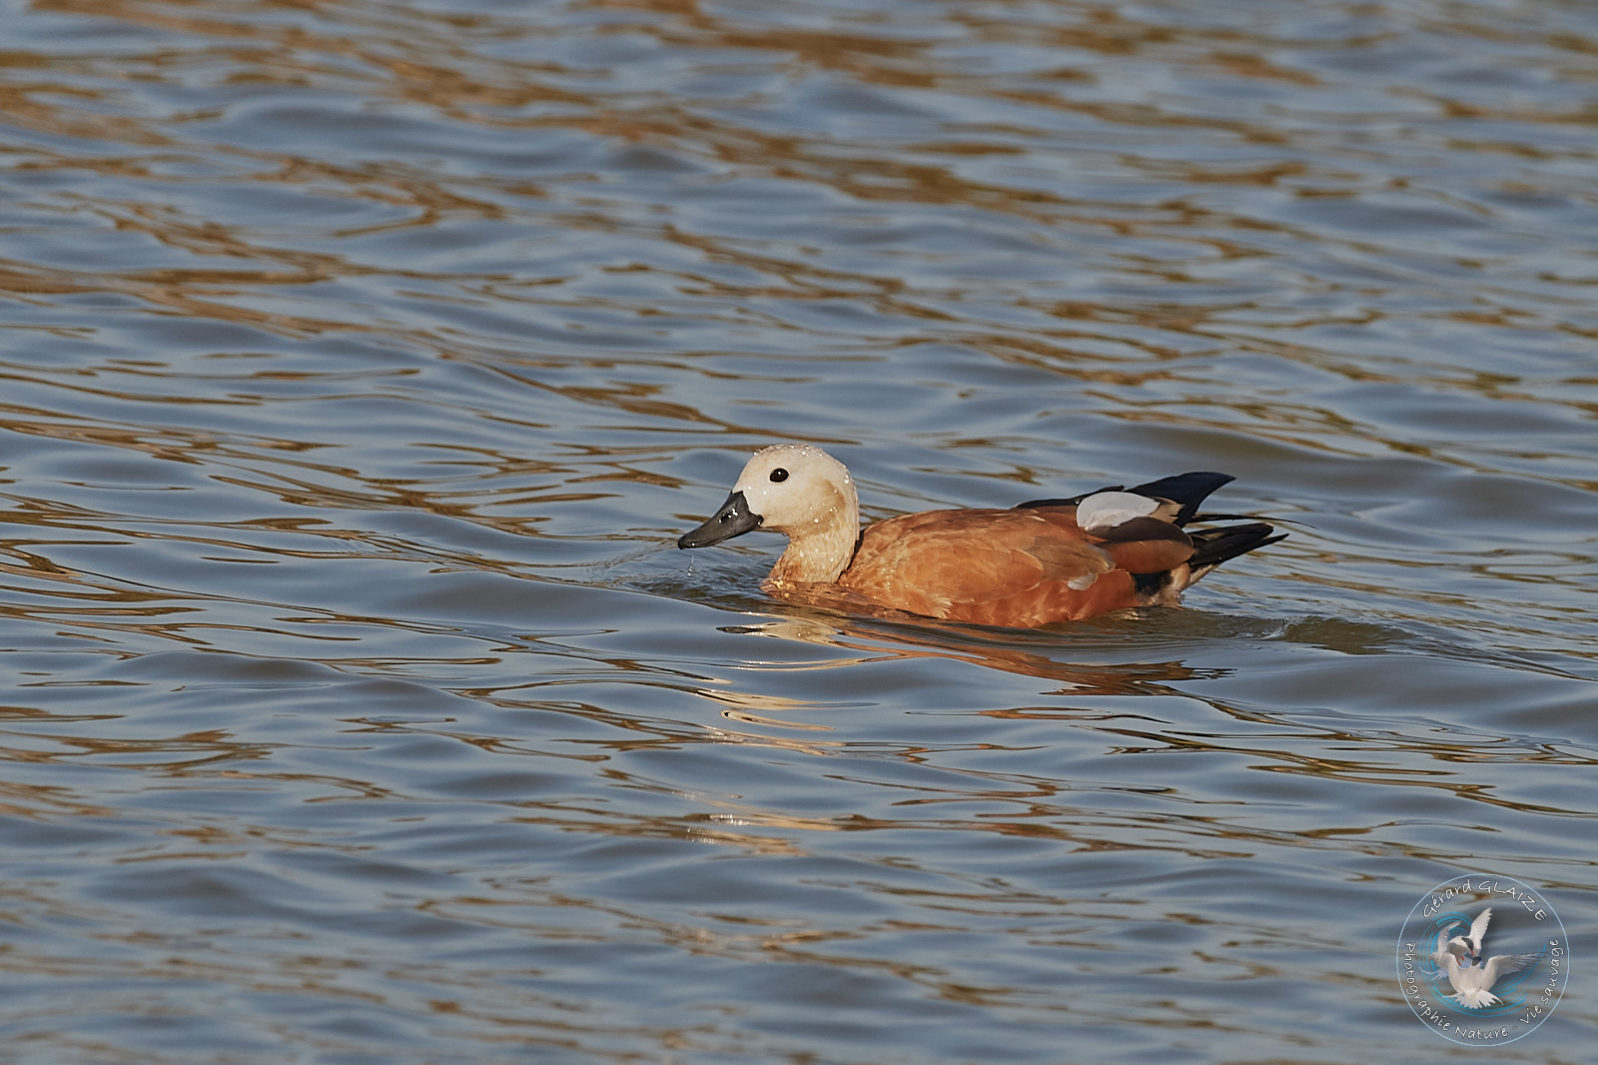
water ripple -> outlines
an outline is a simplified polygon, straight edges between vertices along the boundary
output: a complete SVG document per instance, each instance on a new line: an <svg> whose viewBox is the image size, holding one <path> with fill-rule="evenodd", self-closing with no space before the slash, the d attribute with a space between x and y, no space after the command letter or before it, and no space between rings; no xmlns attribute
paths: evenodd
<svg viewBox="0 0 1598 1065"><path fill-rule="evenodd" d="M974 1062L1091 1060L1314 1061L1437 1054L1390 975L1394 931L1423 891L1463 870L1514 875L1549 895L1574 937L1577 975L1592 912L1594 460L1592 10L1580 3L1081 4L745 5L573 0L527 8L453 0L417 5L45 1L12 11L1 60L0 641L10 683L0 718L6 1040L21 1061L683 1061ZM1028 633L853 617L772 602L759 591L773 537L685 557L671 542L718 501L750 448L810 439L848 460L871 518L932 506L997 505L1200 467L1234 472L1227 507L1276 520L1291 537L1207 579L1185 606ZM1572 997L1557 1022L1497 1051L1503 1061L1578 1061L1593 1008Z"/></svg>

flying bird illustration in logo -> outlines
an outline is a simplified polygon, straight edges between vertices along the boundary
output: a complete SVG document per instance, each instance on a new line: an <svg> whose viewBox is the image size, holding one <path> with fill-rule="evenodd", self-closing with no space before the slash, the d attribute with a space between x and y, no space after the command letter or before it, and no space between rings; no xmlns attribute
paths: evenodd
<svg viewBox="0 0 1598 1065"><path fill-rule="evenodd" d="M1445 948L1451 952L1456 951L1456 947L1462 947L1470 957L1466 964L1474 964L1481 954L1483 940L1493 911L1490 907L1482 910L1472 921L1466 936L1454 936L1449 939ZM1461 922L1457 922L1444 931L1460 926Z"/></svg>
<svg viewBox="0 0 1598 1065"><path fill-rule="evenodd" d="M1455 993L1451 998L1467 1008L1478 1009L1498 1004L1500 1000L1492 991L1493 986L1502 978L1525 969L1539 960L1540 954L1499 955L1483 960L1482 945L1492 913L1491 908L1485 908L1470 922L1468 934L1448 936L1450 932L1464 925L1464 921L1457 921L1444 927L1437 936L1438 948L1433 955L1440 972L1446 975Z"/></svg>

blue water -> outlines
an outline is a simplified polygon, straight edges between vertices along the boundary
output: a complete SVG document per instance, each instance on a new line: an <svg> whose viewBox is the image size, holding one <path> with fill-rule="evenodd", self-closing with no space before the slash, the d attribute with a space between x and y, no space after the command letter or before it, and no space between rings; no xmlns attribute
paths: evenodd
<svg viewBox="0 0 1598 1065"><path fill-rule="evenodd" d="M1394 942L1431 887L1467 871L1515 878L1547 896L1570 938L1570 987L1550 1019L1484 1060L1585 1062L1593 1024L1598 733L1596 222L1591 92L1598 12L1586 3L1488 2L1039 4L183 3L7 4L0 70L0 664L0 1040L16 1063L794 1062L828 1064L1424 1061L1462 1053L1416 1020L1395 977ZM1237 475L1215 503L1276 522L1290 538L1225 566L1185 604L1031 633L850 617L771 601L758 587L780 544L768 534L689 554L672 542L719 504L749 451L780 439L818 442L851 466L868 519L941 505L1000 505L1200 468ZM1501 909L1490 950L1528 950L1534 928Z"/></svg>

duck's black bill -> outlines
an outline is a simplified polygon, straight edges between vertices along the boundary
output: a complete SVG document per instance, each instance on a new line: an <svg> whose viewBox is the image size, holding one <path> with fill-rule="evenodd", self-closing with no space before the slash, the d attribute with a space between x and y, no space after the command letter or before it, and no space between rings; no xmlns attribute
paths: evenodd
<svg viewBox="0 0 1598 1065"><path fill-rule="evenodd" d="M715 514L703 524L680 537L677 542L682 549L710 546L759 528L763 519L751 512L742 491L733 491Z"/></svg>

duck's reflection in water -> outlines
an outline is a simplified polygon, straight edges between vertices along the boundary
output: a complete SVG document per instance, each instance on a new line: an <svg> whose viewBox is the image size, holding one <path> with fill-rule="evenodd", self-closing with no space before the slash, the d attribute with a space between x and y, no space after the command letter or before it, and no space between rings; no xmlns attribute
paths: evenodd
<svg viewBox="0 0 1598 1065"><path fill-rule="evenodd" d="M1206 673L1177 661L1088 662L1071 660L1080 657L1108 657L1109 637L1137 623L1136 617L1124 616L1095 624L1093 635L1003 631L909 617L871 618L845 616L811 607L783 604L786 613L722 630L841 649L857 654L818 660L785 668L836 669L876 662L920 658L934 658L967 663L1016 675L1036 678L1057 684L1051 694L1108 695L1165 695L1184 694L1171 686Z"/></svg>

